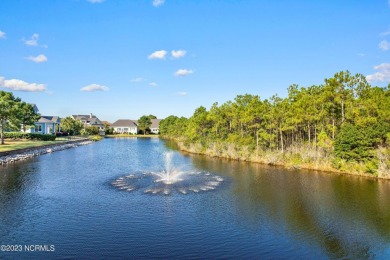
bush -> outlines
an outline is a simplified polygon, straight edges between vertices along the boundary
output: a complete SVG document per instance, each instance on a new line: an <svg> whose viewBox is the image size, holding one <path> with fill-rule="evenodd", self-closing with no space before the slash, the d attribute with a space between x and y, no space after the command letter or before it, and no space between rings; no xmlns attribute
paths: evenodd
<svg viewBox="0 0 390 260"><path fill-rule="evenodd" d="M99 135L92 135L88 137L90 138L88 139L91 139L93 141L99 141L103 139L103 137Z"/></svg>
<svg viewBox="0 0 390 260"><path fill-rule="evenodd" d="M49 134L41 134L33 133L15 132L5 132L4 134L4 138L9 139L24 139L33 140L50 141L54 141L56 137L55 135Z"/></svg>
<svg viewBox="0 0 390 260"><path fill-rule="evenodd" d="M371 160L374 156L373 150L375 149L376 144L378 141L376 135L373 135L374 130L370 127L365 128L356 126L349 124L345 124L341 129L335 141L334 146L335 155L339 158L344 159L348 161L362 161Z"/></svg>

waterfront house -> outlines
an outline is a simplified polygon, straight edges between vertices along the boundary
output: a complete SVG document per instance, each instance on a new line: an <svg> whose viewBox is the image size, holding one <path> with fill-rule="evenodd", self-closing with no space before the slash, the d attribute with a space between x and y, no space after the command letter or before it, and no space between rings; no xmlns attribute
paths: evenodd
<svg viewBox="0 0 390 260"><path fill-rule="evenodd" d="M33 124L35 126L25 130L27 131L25 132L31 133L48 134L52 134L56 132L56 131L60 129L60 123L61 121L59 116L41 116L39 120ZM33 107L35 114L39 112L38 106L37 108L36 104L31 104ZM23 125L22 127L22 132L23 130Z"/></svg>
<svg viewBox="0 0 390 260"><path fill-rule="evenodd" d="M151 119L152 124L151 125L149 128L150 128L150 132L154 134L159 134L159 124L161 120L162 119Z"/></svg>
<svg viewBox="0 0 390 260"><path fill-rule="evenodd" d="M72 115L72 117L76 120L80 121L83 123L84 127L91 126L95 126L99 128L99 131L104 131L104 124L100 121L101 120L91 113L88 115Z"/></svg>
<svg viewBox="0 0 390 260"><path fill-rule="evenodd" d="M56 132L56 131L60 129L60 123L61 121L59 116L40 116L42 117L38 120L39 121L34 123L35 127L29 129L28 128L26 132L32 133L47 134L52 134Z"/></svg>
<svg viewBox="0 0 390 260"><path fill-rule="evenodd" d="M123 134L137 134L138 132L138 126L136 122L137 121L126 119L120 119L113 123L111 126L114 130L114 133Z"/></svg>
<svg viewBox="0 0 390 260"><path fill-rule="evenodd" d="M119 134L137 134L139 130L138 123L138 121L136 120L124 119L120 119L113 123L111 126L114 130L113 132ZM151 133L155 134L159 134L159 124L161 120L162 119L151 119L151 125L149 128Z"/></svg>

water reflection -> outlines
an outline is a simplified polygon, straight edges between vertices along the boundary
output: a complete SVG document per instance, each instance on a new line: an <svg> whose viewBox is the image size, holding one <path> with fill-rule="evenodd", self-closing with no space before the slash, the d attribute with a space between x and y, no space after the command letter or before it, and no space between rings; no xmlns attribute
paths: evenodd
<svg viewBox="0 0 390 260"><path fill-rule="evenodd" d="M27 209L36 203L29 203L36 198L32 195L28 196L30 189L36 189L37 181L33 173L39 169L33 163L36 159L32 159L27 162L18 162L14 164L10 164L6 166L2 166L0 172L0 241L3 241L3 237L10 234L16 228L20 226L28 220L24 214L26 207ZM35 217L32 213L29 217ZM8 227L14 227L11 229ZM28 202L26 199L27 196Z"/></svg>
<svg viewBox="0 0 390 260"><path fill-rule="evenodd" d="M232 259L285 258L384 258L390 256L390 213L389 182L349 176L340 176L317 172L290 170L256 164L208 158L201 156L177 153L172 159L172 165L184 171L194 170L204 173L203 180L219 175L223 180L216 189L205 192L185 192L181 182L156 182L156 185L170 185L176 191L170 196L145 195L143 188L133 192L123 192L116 189L130 185L134 173L159 173L167 171L164 142L157 139L108 139L90 145L58 152L0 168L0 242L16 244L56 244L56 251L51 255L33 255L25 253L23 258L71 258L93 259L103 255L109 258L123 258L130 255L138 259L228 258ZM150 185L151 176L139 179ZM5 253L4 257L15 258L17 254ZM218 184L214 181L207 181L207 185ZM169 150L176 148L172 145Z"/></svg>
<svg viewBox="0 0 390 260"><path fill-rule="evenodd" d="M231 190L234 194L236 207L245 214L240 214L249 228L255 229L266 223L273 227L281 232L287 231L291 239L315 245L321 248L328 257L335 258L370 258L375 257L375 252L383 252L389 244L390 240L390 181L369 179L361 177L338 175L309 171L297 170L289 170L257 164L208 158L203 156L191 156L195 166L206 171L224 173L233 179Z"/></svg>

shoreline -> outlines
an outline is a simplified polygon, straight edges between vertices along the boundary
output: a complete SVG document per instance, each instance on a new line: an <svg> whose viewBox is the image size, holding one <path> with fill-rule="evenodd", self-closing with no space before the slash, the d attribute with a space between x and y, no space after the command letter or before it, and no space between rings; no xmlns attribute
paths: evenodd
<svg viewBox="0 0 390 260"><path fill-rule="evenodd" d="M104 138L139 138L137 137L144 138L158 138L161 136L157 135L123 135L117 134L119 135L105 135Z"/></svg>
<svg viewBox="0 0 390 260"><path fill-rule="evenodd" d="M236 158L221 155L217 155L209 153L206 151L199 152L187 147L180 141L173 138L161 138L171 140L177 145L178 150L191 154L203 155L212 158L216 158L235 161L239 161L266 165L278 167L282 167L286 169L298 169L296 170L302 169L322 172L336 174L341 175L345 175L361 177L365 177L378 180L390 180L390 175L384 176L377 176L372 174L366 173L352 172L348 172L336 169L335 169L329 165L323 165L323 168L319 165L315 166L314 165L300 164L294 164L287 162L284 163L279 161L269 162L263 160L259 160L255 158L251 158L247 159L246 158L234 157Z"/></svg>
<svg viewBox="0 0 390 260"><path fill-rule="evenodd" d="M84 145L90 144L94 141L87 139L81 140L69 141L62 143L45 145L43 146L27 148L4 152L0 152L0 165L6 165L10 163L13 163L17 161L26 160L38 156L45 154L63 150L72 148Z"/></svg>

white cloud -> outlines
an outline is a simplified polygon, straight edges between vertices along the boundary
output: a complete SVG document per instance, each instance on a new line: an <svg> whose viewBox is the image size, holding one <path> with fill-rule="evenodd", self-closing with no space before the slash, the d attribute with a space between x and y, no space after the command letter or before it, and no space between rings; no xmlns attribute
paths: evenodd
<svg viewBox="0 0 390 260"><path fill-rule="evenodd" d="M158 84L154 82L150 82L149 85L150 86L154 87L158 86Z"/></svg>
<svg viewBox="0 0 390 260"><path fill-rule="evenodd" d="M165 2L165 0L153 0L152 3L154 7L158 7L164 4Z"/></svg>
<svg viewBox="0 0 390 260"><path fill-rule="evenodd" d="M167 53L167 51L163 50L158 50L160 51L156 51L148 56L148 59L165 59L165 57Z"/></svg>
<svg viewBox="0 0 390 260"><path fill-rule="evenodd" d="M384 32L379 35L383 36L390 35L390 28L389 30Z"/></svg>
<svg viewBox="0 0 390 260"><path fill-rule="evenodd" d="M180 70L176 71L174 75L177 76L186 76L192 74L193 72L192 70L182 69L178 69Z"/></svg>
<svg viewBox="0 0 390 260"><path fill-rule="evenodd" d="M181 58L185 56L186 54L186 50L179 50L175 51L177 50L172 50L171 53L172 57L175 58Z"/></svg>
<svg viewBox="0 0 390 260"><path fill-rule="evenodd" d="M24 43L29 46L37 46L38 44L39 34L35 33L34 33L31 38L32 39L27 40L24 40Z"/></svg>
<svg viewBox="0 0 390 260"><path fill-rule="evenodd" d="M13 79L7 80L3 77L0 77L0 87L2 87L10 89L15 91L34 92L42 92L46 90L46 85L44 84L30 83L17 79Z"/></svg>
<svg viewBox="0 0 390 260"><path fill-rule="evenodd" d="M84 87L80 89L80 91L87 92L104 91L108 91L109 89L108 87L96 84L91 84L89 85Z"/></svg>
<svg viewBox="0 0 390 260"><path fill-rule="evenodd" d="M379 44L379 48L385 51L390 49L390 43L385 40L381 41Z"/></svg>
<svg viewBox="0 0 390 260"><path fill-rule="evenodd" d="M5 37L6 33L0 30L0 39L5 39Z"/></svg>
<svg viewBox="0 0 390 260"><path fill-rule="evenodd" d="M389 82L390 84L390 63L383 63L381 64L376 66L373 68L379 72L369 75L366 76L367 81L372 82L374 81L379 82Z"/></svg>
<svg viewBox="0 0 390 260"><path fill-rule="evenodd" d="M105 1L106 0L86 0L89 2L94 4L97 3L101 3Z"/></svg>
<svg viewBox="0 0 390 260"><path fill-rule="evenodd" d="M138 83L144 81L145 81L145 79L141 77L136 77L138 78L134 78L129 81L133 83Z"/></svg>
<svg viewBox="0 0 390 260"><path fill-rule="evenodd" d="M182 96L186 96L187 94L187 92L177 92L178 95Z"/></svg>
<svg viewBox="0 0 390 260"><path fill-rule="evenodd" d="M31 56L26 58L27 59L37 63L40 63L48 61L48 59L45 55L41 54L42 55L39 55L35 57Z"/></svg>

